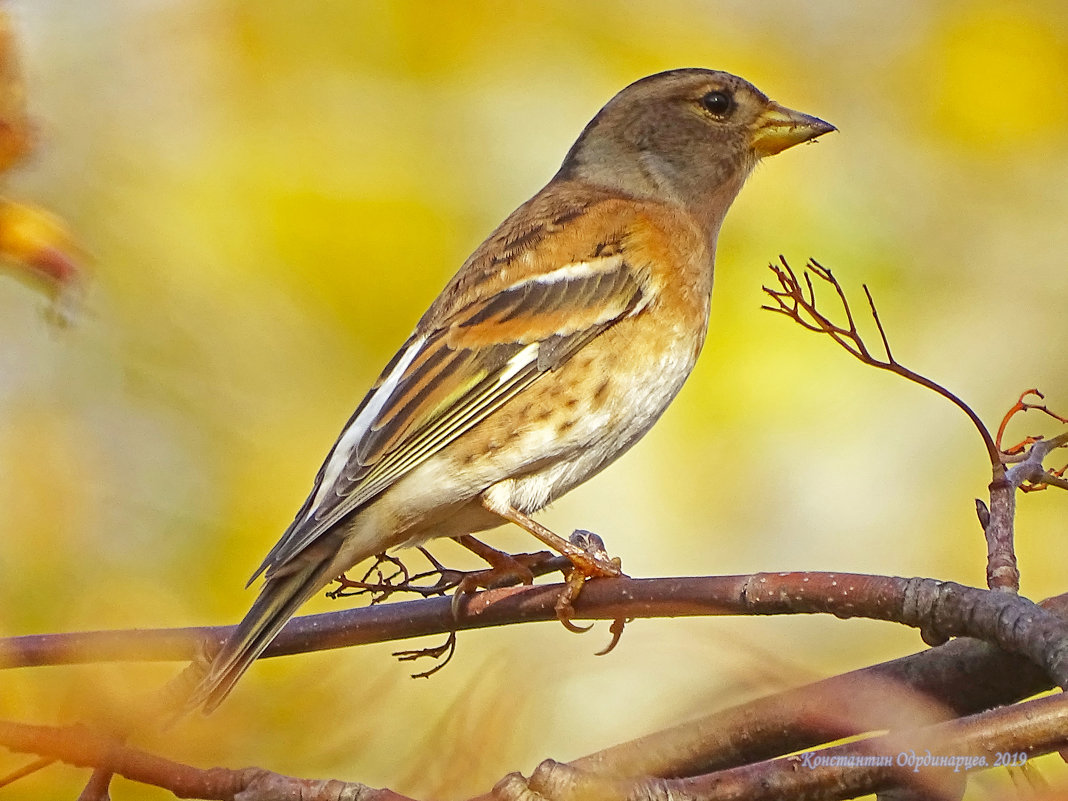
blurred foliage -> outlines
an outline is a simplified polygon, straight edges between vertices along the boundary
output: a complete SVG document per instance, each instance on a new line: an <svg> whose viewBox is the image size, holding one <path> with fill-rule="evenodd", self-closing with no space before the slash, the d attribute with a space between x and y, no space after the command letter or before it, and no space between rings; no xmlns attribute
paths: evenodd
<svg viewBox="0 0 1068 801"><path fill-rule="evenodd" d="M22 202L0 197L0 261L17 277L41 284L54 295L54 303L50 313L53 322L68 324L76 312L84 277L78 250L64 223L49 212ZM25 159L32 150L33 140L32 126L26 113L25 87L18 56L18 43L9 18L0 12L0 173L4 173Z"/></svg>
<svg viewBox="0 0 1068 801"><path fill-rule="evenodd" d="M769 259L817 257L852 287L870 283L900 360L955 389L993 424L1027 386L1041 386L1054 409L1068 409L1064 315L1068 242L1068 7L1062 1L841 3L824 0L607 2L322 2L159 0L148 3L39 0L6 4L19 40L37 152L7 175L5 192L59 214L94 261L86 312L70 330L46 325L34 289L0 274L0 624L3 634L235 622L252 599L241 585L297 509L325 452L355 404L453 270L499 220L549 179L584 122L617 90L645 73L695 64L739 72L783 103L834 121L842 132L771 160L755 174L728 218L721 240L710 338L692 381L655 431L620 463L543 515L550 526L597 530L634 575L826 569L934 576L981 585L986 552L971 501L986 491L982 449L964 418L931 394L856 365L828 344L758 310ZM413 682L382 646L257 665L213 718L191 721L146 745L204 766L257 764L297 774L355 779L424 797L459 798L548 756L566 760L713 707L922 647L914 633L856 620L715 620L634 622L610 657L594 658L608 631L575 638L556 625L466 634L452 665L429 681ZM135 702L176 671L177 665L117 665L13 672L6 676L0 716L59 723ZM1066 499L1048 491L1020 502L1019 551L1025 593L1039 598L1065 589L1058 551ZM83 774L58 767L21 785L22 797L72 795ZM502 528L491 540L505 549L531 548L522 534ZM167 797L123 785L116 798ZM459 561L459 549L443 543L439 556ZM989 775L977 787L1001 787L1005 776Z"/></svg>

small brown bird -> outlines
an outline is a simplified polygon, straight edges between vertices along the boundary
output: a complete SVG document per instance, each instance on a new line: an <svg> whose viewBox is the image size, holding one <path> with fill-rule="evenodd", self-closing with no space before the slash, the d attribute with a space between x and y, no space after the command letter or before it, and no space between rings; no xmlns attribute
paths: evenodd
<svg viewBox="0 0 1068 801"><path fill-rule="evenodd" d="M458 537L513 521L572 559L586 576L619 574L616 564L584 551L536 523L528 516L594 475L631 447L659 418L691 372L706 335L717 236L728 208L758 160L835 129L830 123L780 106L737 75L702 69L680 69L645 77L622 90L586 126L550 183L510 215L467 260L425 314L351 417L319 472L307 501L251 579L265 573L265 582L250 611L213 660L188 703L212 711L300 606L340 574L373 554L439 537Z"/></svg>

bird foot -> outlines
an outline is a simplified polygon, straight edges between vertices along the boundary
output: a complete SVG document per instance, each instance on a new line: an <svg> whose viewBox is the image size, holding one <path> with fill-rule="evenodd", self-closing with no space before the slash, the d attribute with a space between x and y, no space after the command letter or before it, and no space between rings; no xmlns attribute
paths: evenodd
<svg viewBox="0 0 1068 801"><path fill-rule="evenodd" d="M581 553L577 554L567 554L578 569L582 569L586 578L605 577L619 577L624 575L621 569L621 560L617 557L610 557L602 538L595 533L585 530L577 529L570 535L569 542L580 549Z"/></svg>
<svg viewBox="0 0 1068 801"><path fill-rule="evenodd" d="M582 569L576 566L567 576L564 587L557 599L554 606L557 618L562 625L569 631L573 633L585 633L593 629L593 622L583 627L572 622L574 612L573 603L579 596L587 578Z"/></svg>
<svg viewBox="0 0 1068 801"><path fill-rule="evenodd" d="M567 553L575 568L566 575L565 586L555 604L556 617L564 627L573 633L584 633L593 628L593 624L586 626L578 626L571 621L574 615L573 602L578 598L585 583L590 578L623 576L620 558L609 556L602 538L592 532L584 530L574 530L568 541L579 549L579 553Z"/></svg>
<svg viewBox="0 0 1068 801"><path fill-rule="evenodd" d="M532 570L517 558L508 557L512 561L509 565L503 562L499 565L484 570L468 573L459 582L453 595L451 607L454 620L459 620L463 599L481 589L492 589L500 587L532 584L534 577ZM518 556L536 556L524 554Z"/></svg>

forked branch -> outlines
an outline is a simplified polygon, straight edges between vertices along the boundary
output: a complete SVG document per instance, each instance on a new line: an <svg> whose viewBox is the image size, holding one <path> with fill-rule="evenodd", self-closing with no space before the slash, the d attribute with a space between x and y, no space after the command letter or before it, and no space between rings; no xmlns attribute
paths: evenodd
<svg viewBox="0 0 1068 801"><path fill-rule="evenodd" d="M964 412L980 434L990 463L992 474L989 505L977 499L976 506L987 543L987 584L992 589L1010 592L1018 592L1019 578L1014 548L1015 490L1019 488L1027 491L1049 487L1068 489L1068 482L1063 475L1066 469L1048 470L1042 461L1056 448L1068 446L1068 432L1049 439L1032 436L1015 446L1004 448L1002 442L1007 424L1018 413L1037 409L1062 423L1068 423L1068 419L1051 411L1046 406L1026 401L1029 396L1044 397L1036 388L1025 392L1004 418L995 437L972 408L947 388L904 366L894 357L874 300L867 286L863 287L871 315L879 334L883 355L879 356L866 344L858 329L846 294L830 270L814 260L809 261L800 277L780 255L780 265L769 265L777 278L778 288L763 287L773 303L762 308L787 316L807 330L825 334L862 363L891 372L941 395ZM837 323L819 309L812 276L831 287L837 296L845 319L843 324Z"/></svg>
<svg viewBox="0 0 1068 801"><path fill-rule="evenodd" d="M850 304L842 287L830 270L814 260L810 260L800 279L784 257L780 256L781 266L770 264L781 288L764 287L765 292L775 303L761 308L785 315L806 329L826 334L850 354L867 365L891 372L941 395L962 410L974 424L982 439L995 476L1005 474L1001 456L994 438L985 424L972 408L947 388L899 363L893 356L886 333L867 285L863 285L872 317L879 333L884 357L877 357L865 342L856 325ZM837 295L846 319L844 326L837 324L820 310L812 281L812 275L829 285Z"/></svg>

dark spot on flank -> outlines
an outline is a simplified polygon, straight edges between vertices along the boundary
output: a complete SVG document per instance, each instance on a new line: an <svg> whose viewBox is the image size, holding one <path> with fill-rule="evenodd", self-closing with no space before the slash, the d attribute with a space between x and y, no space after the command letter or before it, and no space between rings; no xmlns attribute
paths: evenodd
<svg viewBox="0 0 1068 801"><path fill-rule="evenodd" d="M622 252L622 248L620 242L616 240L607 241L607 240L598 243L594 249L593 254L593 258L605 258L617 255Z"/></svg>
<svg viewBox="0 0 1068 801"><path fill-rule="evenodd" d="M577 421L576 419L569 419L563 421L557 425L557 435L561 436L576 425Z"/></svg>
<svg viewBox="0 0 1068 801"><path fill-rule="evenodd" d="M603 405L607 399L610 383L610 379L605 379L596 390L593 396L593 400L596 405Z"/></svg>

